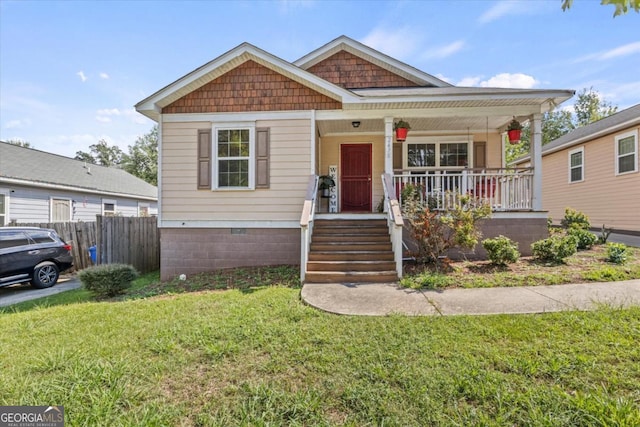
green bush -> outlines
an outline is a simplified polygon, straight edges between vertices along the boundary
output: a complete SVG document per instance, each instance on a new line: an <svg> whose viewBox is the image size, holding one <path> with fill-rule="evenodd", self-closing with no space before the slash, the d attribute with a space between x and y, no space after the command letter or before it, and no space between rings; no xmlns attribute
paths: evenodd
<svg viewBox="0 0 640 427"><path fill-rule="evenodd" d="M490 260L493 264L504 265L515 262L519 259L520 255L517 242L514 242L506 236L501 235L494 238L489 238L482 241L482 245L487 252Z"/></svg>
<svg viewBox="0 0 640 427"><path fill-rule="evenodd" d="M593 245L597 243L598 239L596 235L585 229L573 227L568 229L567 233L577 239L577 249L580 250L590 249Z"/></svg>
<svg viewBox="0 0 640 427"><path fill-rule="evenodd" d="M590 222L588 218L585 214L575 210L569 207L565 208L565 215L561 222L562 226L569 228L590 229Z"/></svg>
<svg viewBox="0 0 640 427"><path fill-rule="evenodd" d="M564 262L564 259L576 253L577 249L577 241L576 237L569 235L563 236L555 235L548 238L537 241L532 244L533 257L543 261L548 261L556 263L560 263Z"/></svg>
<svg viewBox="0 0 640 427"><path fill-rule="evenodd" d="M87 268L78 272L78 277L86 289L90 291L96 296L101 298L108 297L112 297L122 293L131 286L131 282L138 277L138 273L133 266L124 264L108 264L104 265L100 265Z"/></svg>
<svg viewBox="0 0 640 427"><path fill-rule="evenodd" d="M606 250L606 261L611 262L617 264L623 264L627 261L629 254L629 248L625 244L621 243L607 243Z"/></svg>

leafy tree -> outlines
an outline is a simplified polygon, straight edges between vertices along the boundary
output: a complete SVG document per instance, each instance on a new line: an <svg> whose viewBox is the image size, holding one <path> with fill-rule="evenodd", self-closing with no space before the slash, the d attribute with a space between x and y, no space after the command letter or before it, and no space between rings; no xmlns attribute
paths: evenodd
<svg viewBox="0 0 640 427"><path fill-rule="evenodd" d="M574 105L574 109L576 114L576 127L584 126L613 114L617 111L617 106L613 106L612 104L600 99L600 95L591 88L589 90L583 89L578 95L578 99Z"/></svg>
<svg viewBox="0 0 640 427"><path fill-rule="evenodd" d="M574 105L575 117L570 111L562 110L548 112L542 115L542 146L577 128L591 123L613 114L617 111L618 107L600 98L600 96L593 88L587 89L585 88L579 93ZM520 144L509 145L506 150L506 158L508 163L528 153L530 149L530 127L528 123L523 126Z"/></svg>
<svg viewBox="0 0 640 427"><path fill-rule="evenodd" d="M109 167L114 166L118 166L122 162L123 152L118 146L109 146L105 140L101 140L97 144L90 145L90 153L80 151L76 152L75 159Z"/></svg>
<svg viewBox="0 0 640 427"><path fill-rule="evenodd" d="M34 148L31 144L30 142L25 141L18 139L13 139L6 141L7 143L18 146L26 148Z"/></svg>
<svg viewBox="0 0 640 427"><path fill-rule="evenodd" d="M610 4L615 6L615 10L613 16L614 17L627 13L632 7L636 12L640 12L640 0L601 0L601 5L608 5ZM565 11L569 9L573 4L573 0L563 0L562 5L562 10Z"/></svg>
<svg viewBox="0 0 640 427"><path fill-rule="evenodd" d="M157 185L158 159L158 126L155 125L150 132L142 136L138 137L134 145L128 147L128 154L123 154L122 165L124 170L136 176L153 185Z"/></svg>

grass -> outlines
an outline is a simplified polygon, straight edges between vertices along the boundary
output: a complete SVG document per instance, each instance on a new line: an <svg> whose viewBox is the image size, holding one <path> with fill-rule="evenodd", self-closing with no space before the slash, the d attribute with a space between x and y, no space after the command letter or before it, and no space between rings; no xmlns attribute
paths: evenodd
<svg viewBox="0 0 640 427"><path fill-rule="evenodd" d="M400 284L409 288L443 289L456 287L469 288L528 286L553 285L572 283L618 281L634 279L640 279L640 248L629 248L630 256L628 261L622 265L613 264L606 261L606 246L598 245L588 250L580 251L566 259L564 264L547 264L539 262L530 257L522 257L518 262L505 266L494 265L487 261L463 261L451 262L448 269L445 273L434 271L431 265L406 265L404 276Z"/></svg>
<svg viewBox="0 0 640 427"><path fill-rule="evenodd" d="M221 291L206 291L106 302L84 302L0 315L0 365L0 405L64 405L68 426L93 425L174 425L197 426L336 425L357 426L370 425L409 426L442 425L600 425L634 426L640 424L640 346L640 308L622 309L603 308L594 312L569 312L540 315L461 317L354 317L326 314L306 306L299 300L299 289L265 283L261 286Z"/></svg>
<svg viewBox="0 0 640 427"><path fill-rule="evenodd" d="M593 312L565 312L536 315L457 317L357 317L328 315L300 302L297 267L278 267L228 270L160 284L157 273L141 276L124 296L96 302L88 292L78 289L4 310L0 316L0 405L65 405L66 425L182 426L372 426L529 425L640 426L640 307L621 309L605 306ZM600 265L589 270L600 277L618 277L615 265ZM581 255L598 260L598 253Z"/></svg>

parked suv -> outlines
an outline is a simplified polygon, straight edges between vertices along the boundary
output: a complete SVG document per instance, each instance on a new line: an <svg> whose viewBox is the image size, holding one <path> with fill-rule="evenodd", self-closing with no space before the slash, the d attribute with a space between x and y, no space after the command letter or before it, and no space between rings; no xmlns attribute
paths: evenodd
<svg viewBox="0 0 640 427"><path fill-rule="evenodd" d="M54 230L32 227L0 227L0 287L30 281L32 286L39 289L51 287L57 282L60 273L73 267L73 259L71 253L71 246L61 239Z"/></svg>

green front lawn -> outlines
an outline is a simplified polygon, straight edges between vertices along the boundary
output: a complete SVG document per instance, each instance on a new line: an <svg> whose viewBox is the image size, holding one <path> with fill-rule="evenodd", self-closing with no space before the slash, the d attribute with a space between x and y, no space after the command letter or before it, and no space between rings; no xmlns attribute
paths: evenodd
<svg viewBox="0 0 640 427"><path fill-rule="evenodd" d="M557 313L540 315L461 317L356 317L329 315L302 304L297 287L269 286L269 279L254 278L253 285L230 290L177 293L142 298L150 285L143 285L131 292L138 298L120 301L76 303L0 314L0 405L64 405L68 426L91 425L156 426L365 425L423 426L428 425L565 425L640 426L640 308Z"/></svg>

